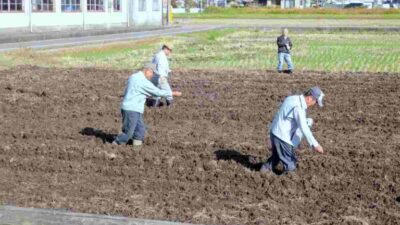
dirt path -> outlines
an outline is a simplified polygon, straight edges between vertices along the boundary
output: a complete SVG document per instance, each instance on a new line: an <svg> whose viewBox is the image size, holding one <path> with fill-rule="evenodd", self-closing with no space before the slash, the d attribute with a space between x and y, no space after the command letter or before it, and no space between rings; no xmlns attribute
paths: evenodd
<svg viewBox="0 0 400 225"><path fill-rule="evenodd" d="M85 69L52 69L24 67L0 72L0 203L25 207L58 208L79 212L119 215L140 218L211 224L400 224L400 105L400 75L347 74L319 74L313 72L288 76L262 71L179 71L174 73L174 85L185 93L185 97L179 98L174 108L147 109L145 116L149 129L144 148L139 152L133 152L131 146L114 146L107 143L120 129L119 103L128 71ZM299 153L300 162L298 172L284 176L263 175L253 170L258 166L249 162L252 157L259 162L269 156L267 133L266 129L284 96L316 84L320 85L326 94L326 106L322 110L310 109L309 114L316 122L315 135L326 150L326 154L320 155L304 150Z"/></svg>

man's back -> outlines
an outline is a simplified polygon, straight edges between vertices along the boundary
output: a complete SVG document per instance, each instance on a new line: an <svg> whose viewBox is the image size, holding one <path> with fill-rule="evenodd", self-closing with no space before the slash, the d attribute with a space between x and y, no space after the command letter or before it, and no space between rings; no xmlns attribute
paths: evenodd
<svg viewBox="0 0 400 225"><path fill-rule="evenodd" d="M141 103L146 97L140 91L141 86L146 82L144 75L140 72L137 73L133 74L128 78L128 79L125 90L124 96L121 107L122 109L127 110L143 113L143 108L145 107L141 107Z"/></svg>
<svg viewBox="0 0 400 225"><path fill-rule="evenodd" d="M297 128L296 120L294 118L294 108L296 107L300 107L301 109L301 96L299 95L294 95L286 98L282 104L279 110L276 114L273 120L271 128L271 133L289 144L291 144L291 137Z"/></svg>
<svg viewBox="0 0 400 225"><path fill-rule="evenodd" d="M170 72L168 59L166 55L163 50L162 50L155 54L153 58L152 63L156 64L156 71L155 71L157 75L167 77L169 72Z"/></svg>

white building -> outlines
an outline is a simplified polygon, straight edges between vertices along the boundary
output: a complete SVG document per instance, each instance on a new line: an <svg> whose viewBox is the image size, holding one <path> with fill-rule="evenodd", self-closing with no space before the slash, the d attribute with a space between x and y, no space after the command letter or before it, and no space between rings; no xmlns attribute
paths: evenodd
<svg viewBox="0 0 400 225"><path fill-rule="evenodd" d="M310 8L311 6L311 1L313 0L265 0L266 5L269 6L273 6L278 7L283 9L286 8Z"/></svg>
<svg viewBox="0 0 400 225"><path fill-rule="evenodd" d="M0 0L0 31L5 29L16 30L52 30L75 29L105 28L118 27L155 27L162 26L163 14L163 0Z"/></svg>
<svg viewBox="0 0 400 225"><path fill-rule="evenodd" d="M311 4L311 0L281 0L280 3L281 8L310 8Z"/></svg>

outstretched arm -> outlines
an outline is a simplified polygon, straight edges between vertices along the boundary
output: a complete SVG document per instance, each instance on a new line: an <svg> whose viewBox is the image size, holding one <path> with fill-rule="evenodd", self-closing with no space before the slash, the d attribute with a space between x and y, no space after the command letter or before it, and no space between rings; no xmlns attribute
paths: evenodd
<svg viewBox="0 0 400 225"><path fill-rule="evenodd" d="M141 92L147 96L162 97L170 97L171 95L171 93L170 92L166 90L162 90L158 88L152 83L150 81L146 81L142 86L141 88Z"/></svg>
<svg viewBox="0 0 400 225"><path fill-rule="evenodd" d="M294 110L294 117L297 124L310 146L315 150L322 153L323 151L323 149L322 148L314 137L308 125L307 126L307 121L306 117L305 112L304 110L300 109L300 107L295 107Z"/></svg>
<svg viewBox="0 0 400 225"><path fill-rule="evenodd" d="M143 85L141 92L142 90L142 93L148 96L163 97L171 97L171 95L174 96L180 96L183 94L180 92L176 91L168 92L170 91L160 89L155 86L154 85L154 84L149 81Z"/></svg>

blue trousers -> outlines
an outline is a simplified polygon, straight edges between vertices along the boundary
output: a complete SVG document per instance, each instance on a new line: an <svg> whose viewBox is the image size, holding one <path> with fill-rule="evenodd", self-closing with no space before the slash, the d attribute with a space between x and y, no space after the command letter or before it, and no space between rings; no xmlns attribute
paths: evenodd
<svg viewBox="0 0 400 225"><path fill-rule="evenodd" d="M128 143L129 140L133 138L135 140L144 140L145 132L146 130L145 125L143 119L143 114L138 112L130 111L121 109L122 119L122 124L123 122L122 129L122 133L117 136L115 140L118 144L124 144Z"/></svg>
<svg viewBox="0 0 400 225"><path fill-rule="evenodd" d="M281 161L282 163L285 171L292 171L296 169L297 162L297 158L296 156L294 147L278 138L271 133L270 136L272 147L272 154L265 164L263 166L271 170L277 166Z"/></svg>
<svg viewBox="0 0 400 225"><path fill-rule="evenodd" d="M282 71L283 67L284 60L286 62L288 66L288 70L293 70L293 66L291 57L290 53L278 53L278 71Z"/></svg>

